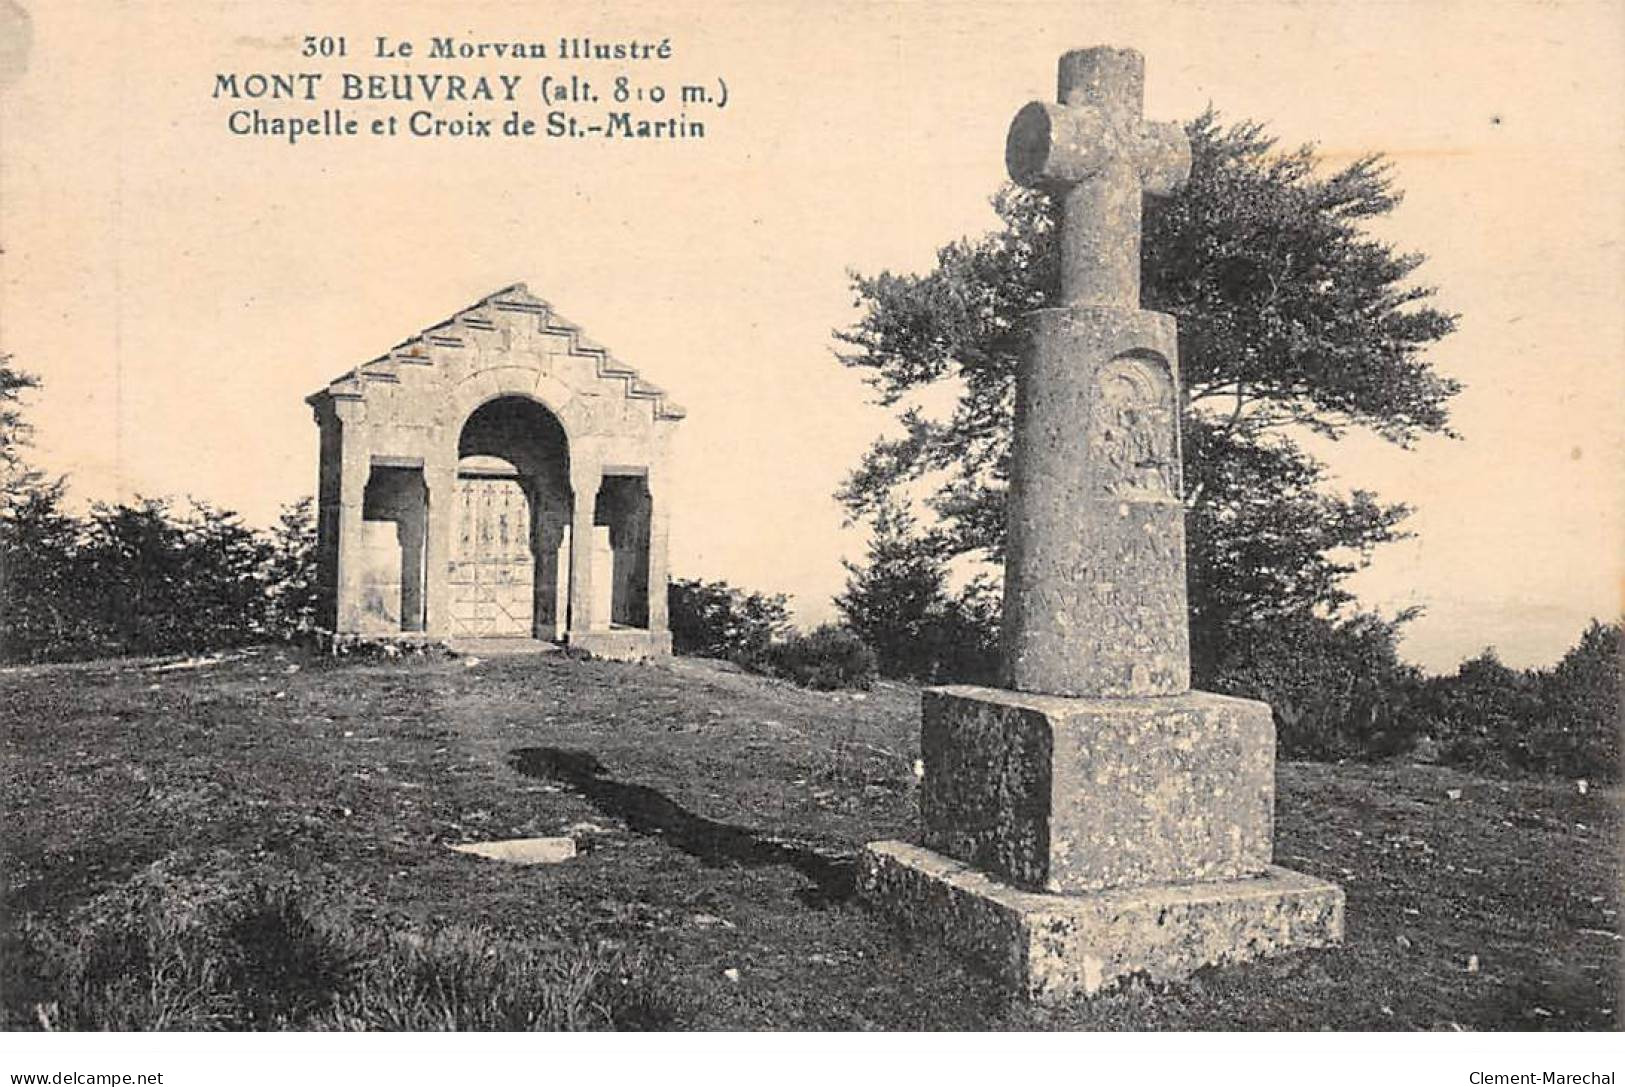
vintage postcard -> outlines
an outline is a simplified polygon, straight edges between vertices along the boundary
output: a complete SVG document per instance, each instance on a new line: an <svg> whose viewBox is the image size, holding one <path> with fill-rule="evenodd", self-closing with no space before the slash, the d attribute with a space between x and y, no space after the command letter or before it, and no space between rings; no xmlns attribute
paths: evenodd
<svg viewBox="0 0 1625 1087"><path fill-rule="evenodd" d="M1 716L6 735L4 1026L17 1032L178 1031L1587 1031L1619 1029L1619 672L1625 525L1625 8L1619 3L1092 2L204 3L0 0ZM1436 1073L1476 1083L1612 1083L1618 1059L1540 1046L1431 1055ZM150 1050L31 1049L55 1073L208 1074Z"/></svg>

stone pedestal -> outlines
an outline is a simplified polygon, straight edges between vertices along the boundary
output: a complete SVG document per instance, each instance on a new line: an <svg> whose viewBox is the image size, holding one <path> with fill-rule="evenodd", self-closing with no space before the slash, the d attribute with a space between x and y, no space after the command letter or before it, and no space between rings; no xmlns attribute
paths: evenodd
<svg viewBox="0 0 1625 1087"><path fill-rule="evenodd" d="M1092 993L1131 973L1173 980L1208 964L1337 943L1342 936L1343 894L1335 885L1272 867L1274 729L1270 709L1262 703L1202 693L1136 699L1072 698L976 687L947 687L925 691L922 708L924 846L888 841L870 845L860 863L860 896L908 929L938 938L1030 996L1047 1000Z"/></svg>
<svg viewBox="0 0 1625 1087"><path fill-rule="evenodd" d="M1075 699L977 687L950 687L925 691L922 708L922 752L925 774L921 803L925 845L1023 889L1071 894L1153 883L1225 879L1260 874L1272 860L1274 728L1269 707L1261 703L1195 692L1162 699Z"/></svg>

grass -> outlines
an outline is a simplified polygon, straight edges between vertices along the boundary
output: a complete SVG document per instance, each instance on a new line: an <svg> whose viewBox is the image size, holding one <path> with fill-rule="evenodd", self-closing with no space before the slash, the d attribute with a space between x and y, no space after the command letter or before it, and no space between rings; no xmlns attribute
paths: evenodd
<svg viewBox="0 0 1625 1087"><path fill-rule="evenodd" d="M915 834L918 690L884 682L865 694L809 692L694 660L659 668L545 657L347 663L267 648L209 666L155 672L156 662L109 662L0 671L4 822L3 1011L7 1028L620 1029L1618 1029L1619 791L1548 780L1494 780L1436 767L1282 764L1278 775L1277 861L1343 883L1349 898L1345 947L1204 972L1179 987L1135 985L1053 1010L1008 1003L989 982L932 946L907 944L853 901L851 856L867 840ZM570 833L582 855L562 865L512 867L446 849L468 840Z"/></svg>

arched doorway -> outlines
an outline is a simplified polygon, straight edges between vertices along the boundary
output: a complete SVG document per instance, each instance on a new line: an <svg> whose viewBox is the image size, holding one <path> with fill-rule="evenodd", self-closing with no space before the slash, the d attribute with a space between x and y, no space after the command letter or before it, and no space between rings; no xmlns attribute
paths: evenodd
<svg viewBox="0 0 1625 1087"><path fill-rule="evenodd" d="M557 418L538 402L521 396L504 396L485 403L469 415L458 436L456 486L448 568L448 610L452 634L467 637L532 637L559 641L564 636L568 609L568 538L573 506L567 437Z"/></svg>

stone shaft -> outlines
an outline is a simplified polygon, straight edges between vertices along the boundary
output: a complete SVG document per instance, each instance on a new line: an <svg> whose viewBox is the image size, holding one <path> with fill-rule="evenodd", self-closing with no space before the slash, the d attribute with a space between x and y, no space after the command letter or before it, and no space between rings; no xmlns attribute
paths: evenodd
<svg viewBox="0 0 1625 1087"><path fill-rule="evenodd" d="M1118 307L1132 311L1139 309L1142 196L1136 173L1128 163L1117 162L1071 187L1060 197L1062 221L1072 227L1061 231L1061 302L1066 305Z"/></svg>
<svg viewBox="0 0 1625 1087"><path fill-rule="evenodd" d="M1272 860L1274 728L1270 708L1262 703L1202 693L1152 699L1072 699L974 687L928 689L923 698L921 747L925 773L921 796L924 845L1019 888L1050 893L1078 894L1130 886L1242 878L1262 872Z"/></svg>
<svg viewBox="0 0 1625 1087"><path fill-rule="evenodd" d="M1037 311L1028 316L1029 349L1019 369L1007 544L1004 628L1005 683L1017 690L1084 697L1170 696L1189 689L1189 651L1178 425L1177 339L1174 319L1150 312L1080 307Z"/></svg>

